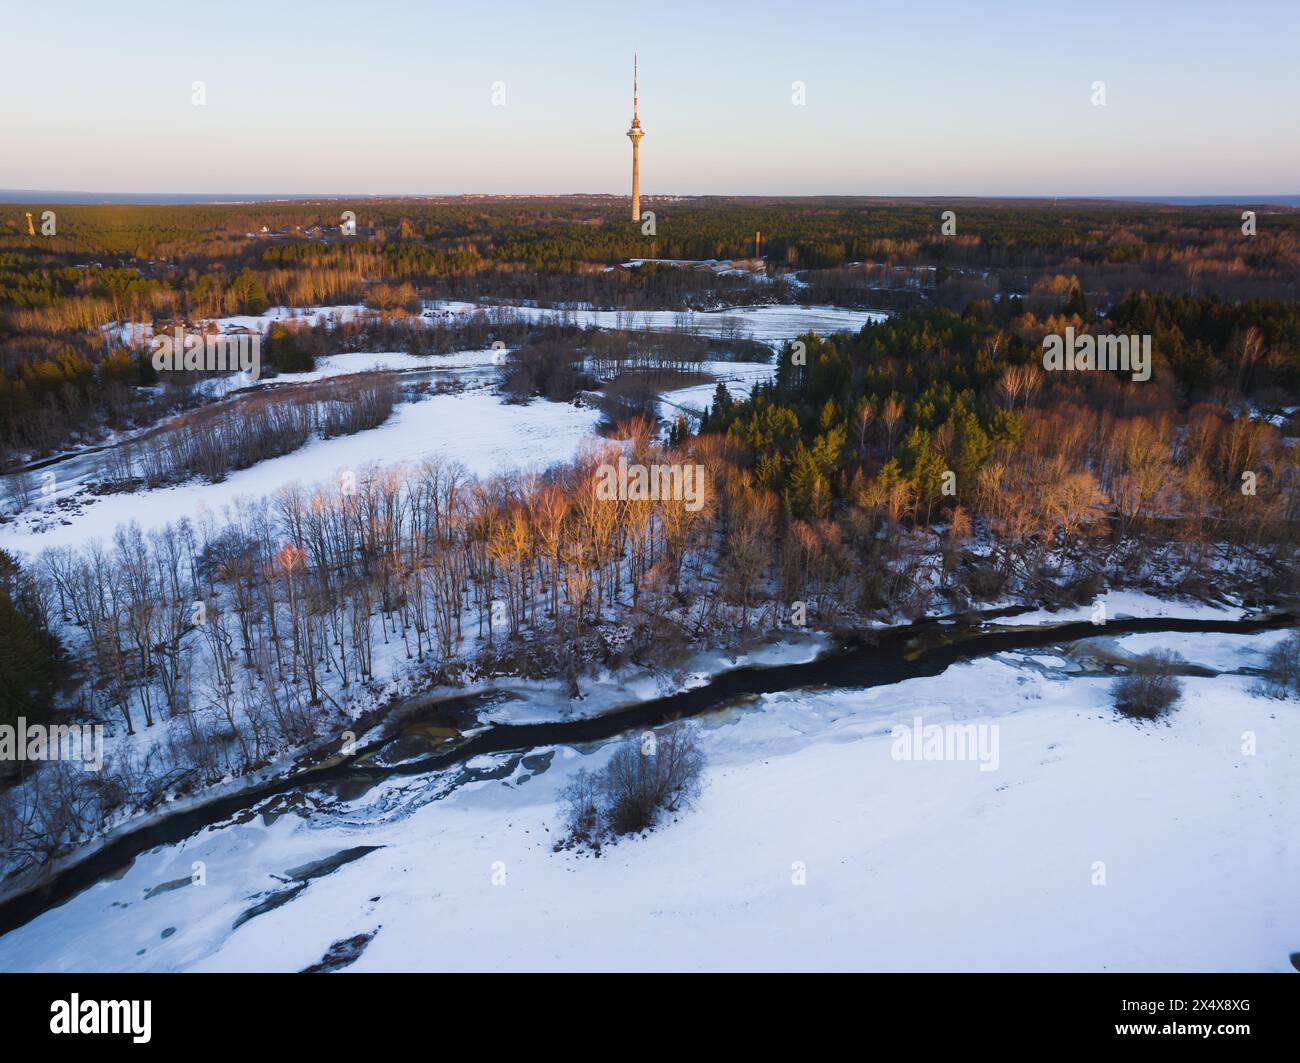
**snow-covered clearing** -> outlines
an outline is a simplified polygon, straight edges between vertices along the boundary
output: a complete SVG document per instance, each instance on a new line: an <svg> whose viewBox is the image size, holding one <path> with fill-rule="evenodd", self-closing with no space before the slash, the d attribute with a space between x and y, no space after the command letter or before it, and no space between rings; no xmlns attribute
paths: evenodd
<svg viewBox="0 0 1300 1063"><path fill-rule="evenodd" d="M87 489L98 477L98 455L79 455L54 470L55 482L44 487L39 506L0 527L0 548L31 554L49 546L82 545L94 537L109 538L115 526L134 520L146 530L220 511L240 497L262 497L289 483L317 484L331 480L342 470L356 470L372 463L386 465L438 455L463 463L471 472L483 474L518 468L538 469L571 458L600 420L594 409L534 401L526 406L509 405L477 391L404 405L381 427L350 437L320 440L300 450L237 472L218 485L199 482L108 496L93 496ZM743 336L775 345L808 331L855 330L885 314L832 307L760 306L717 312L554 310L522 306L504 307L460 302L430 303L431 320L465 317L478 313L509 314L528 321L567 321L587 327L680 330L711 336ZM481 349L425 358L400 352L351 353L323 357L314 371L258 380L240 372L202 385L212 399L245 387L309 382L374 369L394 371L484 371L500 364L501 352ZM301 308L274 307L261 315L238 315L211 322L219 331L262 330L283 319L345 320L370 312L360 305ZM700 369L725 382L735 397L747 396L756 382L771 378L771 364L704 362ZM710 401L716 382L666 392L660 408L666 418L683 411L697 416ZM147 325L105 325L127 343L146 344L151 333Z"/></svg>
<svg viewBox="0 0 1300 1063"><path fill-rule="evenodd" d="M245 388L308 383L339 376L380 371L409 373L424 371L432 373L444 372L454 374L469 370L494 369L502 364L503 352L492 349L459 351L441 355L416 355L403 352L353 352L324 356L317 359L315 369L309 372L283 373L273 377L253 376L241 372L203 381L197 387L210 398L218 398Z"/></svg>
<svg viewBox="0 0 1300 1063"><path fill-rule="evenodd" d="M219 332L226 333L236 330L252 330L263 331L276 322L301 321L318 324L332 318L338 321L346 321L372 312L360 304L302 307L275 306L258 315L235 315L211 320ZM153 335L152 322L130 321L108 323L101 326L101 332L125 346L136 347L148 345Z"/></svg>
<svg viewBox="0 0 1300 1063"><path fill-rule="evenodd" d="M829 306L770 305L731 308L717 311L610 311L586 309L551 309L518 305L502 306L448 301L430 304L435 313L443 312L455 318L486 310L508 313L517 319L531 322L564 323L591 328L661 331L679 331L718 338L750 339L775 347L809 331L824 335L842 331L858 332L865 324L886 319L888 315L880 311L858 310Z"/></svg>
<svg viewBox="0 0 1300 1063"><path fill-rule="evenodd" d="M431 323L450 323L480 314L528 322L570 324L590 328L685 332L718 338L745 338L775 346L810 331L820 334L859 330L866 324L887 319L888 313L823 305L809 306L782 304L730 308L716 311L672 310L644 311L599 310L584 308L556 309L525 305L447 300L427 302L423 319ZM219 332L238 330L266 330L272 323L297 320L320 324L332 318L341 322L374 313L360 304L298 308L276 306L259 315L237 315L212 320ZM102 327L124 344L139 346L149 343L153 326L145 323L114 323Z"/></svg>
<svg viewBox="0 0 1300 1063"><path fill-rule="evenodd" d="M662 394L658 412L661 419L670 420L679 413L689 415L696 420L711 403L718 383L724 383L734 400L748 399L756 384L765 383L774 377L775 367L773 363L708 361L700 364L700 371L714 377L711 382L667 391Z"/></svg>
<svg viewBox="0 0 1300 1063"><path fill-rule="evenodd" d="M36 509L0 527L0 548L31 553L58 545L80 546L97 537L109 541L116 526L134 521L145 531L157 530L186 517L196 521L206 513L217 515L238 499L267 497L284 485L334 483L345 469L359 473L371 463L386 466L438 456L463 464L471 473L483 475L517 469L540 469L571 458L592 433L601 416L590 407L536 400L526 405L509 404L484 389L457 394L442 394L399 406L385 424L365 432L313 442L303 448L234 473L221 483L198 481L150 490L94 497L80 494L75 509Z"/></svg>
<svg viewBox="0 0 1300 1063"><path fill-rule="evenodd" d="M557 792L575 769L601 764L612 748L560 748L480 759L480 777L453 788L453 773L391 780L350 801L333 800L302 818L278 802L271 811L142 855L127 871L0 939L0 970L296 970L317 962L337 940L377 931L353 970L778 969L992 970L1284 970L1300 943L1300 855L1292 825L1300 799L1300 705L1251 697L1246 675L1186 679L1183 702L1165 723L1139 725L1117 717L1108 702L1109 679L1066 677L1045 651L958 664L941 675L863 691L788 692L703 718L707 781L697 808L645 838L624 840L598 857L551 851L558 827ZM895 760L891 727L968 722L998 727L997 770L973 762ZM1171 635L1160 641L1195 663L1223 663L1223 636ZM383 846L308 882L302 866L357 846ZM240 914L305 881L298 895L231 930ZM1250 638L1234 649L1236 665L1258 665L1270 640ZM1255 735L1255 754L1243 753L1244 733ZM200 861L207 885L189 884Z"/></svg>

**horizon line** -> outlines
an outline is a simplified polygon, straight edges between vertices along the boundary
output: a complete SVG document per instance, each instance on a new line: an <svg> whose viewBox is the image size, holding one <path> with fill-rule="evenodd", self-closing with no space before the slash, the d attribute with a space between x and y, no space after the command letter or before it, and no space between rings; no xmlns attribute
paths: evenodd
<svg viewBox="0 0 1300 1063"><path fill-rule="evenodd" d="M155 205L185 205L201 199L218 206L275 202L303 202L315 199L417 200L465 198L514 200L570 198L630 200L628 193L585 191L561 192L285 192L262 192L100 191L81 189L46 189L0 188L0 202L10 205L42 197L93 197L101 202L97 205L128 205L127 200L151 199ZM1293 200L1300 205L1300 192L1200 193L1100 193L1082 192L1060 193L1025 192L969 193L839 193L786 193L663 192L641 196L646 200L680 199L791 200L985 200L996 201L1023 200L1047 200L1129 202L1200 200L1202 205L1252 203L1274 203Z"/></svg>

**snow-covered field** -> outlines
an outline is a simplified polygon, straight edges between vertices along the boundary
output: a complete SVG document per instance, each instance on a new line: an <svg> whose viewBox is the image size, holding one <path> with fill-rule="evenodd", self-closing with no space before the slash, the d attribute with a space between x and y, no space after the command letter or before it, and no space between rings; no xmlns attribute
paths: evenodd
<svg viewBox="0 0 1300 1063"><path fill-rule="evenodd" d="M384 426L351 437L320 440L295 452L235 473L221 484L194 483L96 498L87 489L99 478L99 455L77 455L41 474L41 492L36 507L0 527L0 548L26 553L61 545L83 545L94 537L109 538L115 526L134 520L146 530L224 510L238 498L266 496L290 482L310 485L332 481L341 471L441 456L482 475L517 468L537 469L572 458L600 420L593 409L535 401L525 406L509 405L481 390L402 405ZM597 328L677 329L710 336L744 336L775 345L808 331L855 330L885 314L828 307L764 306L715 313L658 311L637 313L585 310L547 310L534 307L486 307L468 302L431 303L430 313L447 319L481 313L508 313L530 321L566 320ZM315 371L256 381L238 372L204 385L212 399L246 386L301 383L369 370L489 373L501 360L501 351L481 349L425 358L401 352L352 353L321 358ZM295 308L275 307L258 316L233 316L212 322L219 330L264 329L285 318L345 320L366 312L362 306ZM769 379L773 370L768 363L707 362L701 369L724 381L735 397L747 396L757 381ZM712 398L715 382L671 391L662 398L661 413L669 419L682 410L697 416ZM148 343L150 330L144 325L112 325L124 342Z"/></svg>
<svg viewBox="0 0 1300 1063"><path fill-rule="evenodd" d="M508 312L519 319L532 322L571 323L583 327L659 331L680 331L719 338L727 337L749 339L775 346L810 331L821 334L843 331L857 332L867 323L884 320L888 315L879 311L854 310L831 306L772 305L733 308L717 311L610 311L586 309L559 310L525 306L495 306L451 301L431 304L435 312L442 311L454 316L462 316L483 310Z"/></svg>
<svg viewBox="0 0 1300 1063"><path fill-rule="evenodd" d="M586 308L554 309L518 304L478 303L448 300L427 302L424 320L450 322L479 313L510 317L518 321L573 324L589 328L678 331L714 337L747 338L775 346L810 331L825 334L841 331L858 331L867 323L886 319L886 312L848 309L832 306L768 305L712 311L609 311ZM241 328L263 331L276 321L303 320L318 324L332 318L343 322L372 312L358 304L296 308L276 306L259 315L238 315L216 319L213 323L222 333ZM146 345L153 334L151 326L143 323L106 324L103 329L127 345Z"/></svg>
<svg viewBox="0 0 1300 1063"><path fill-rule="evenodd" d="M378 371L446 373L458 376L472 370L495 369L503 363L504 352L493 349L460 351L441 355L416 355L403 352L354 352L324 356L317 359L316 368L310 372L282 373L273 377L254 377L241 372L201 382L198 386L211 400L244 388L307 383L340 376Z"/></svg>
<svg viewBox="0 0 1300 1063"><path fill-rule="evenodd" d="M1186 679L1183 701L1166 723L1140 725L1118 718L1108 704L1109 679L1069 677L1048 650L958 664L941 675L863 691L789 692L703 718L706 784L697 808L644 838L624 840L598 858L551 850L558 827L557 792L575 769L602 763L612 747L535 750L522 761L503 754L472 765L509 774L453 785L453 774L398 779L301 817L284 807L140 856L130 869L0 939L0 970L297 970L319 961L334 941L376 932L353 970L780 969L995 970L1284 970L1300 943L1300 848L1294 834L1294 810L1300 806L1300 705L1251 697L1249 675ZM916 720L996 726L996 771L975 762L898 760L891 728ZM1251 636L1131 636L1135 648L1154 639L1202 665L1257 665L1282 632ZM358 845L382 847L317 878L304 866ZM295 897L231 930L239 916L277 892L306 884Z"/></svg>
<svg viewBox="0 0 1300 1063"><path fill-rule="evenodd" d="M592 433L601 416L593 408L536 400L526 405L510 405L485 389L435 396L399 406L383 426L353 435L314 441L303 448L234 473L221 483L194 481L181 485L94 498L80 494L77 509L36 509L0 527L0 548L28 552L61 545L82 545L96 537L110 540L114 527L134 520L144 531L159 529L187 517L195 521L207 513L218 515L238 499L267 497L285 484L333 484L346 469L357 473L372 463L384 466L438 456L463 464L470 472L481 475L516 469L538 469L571 458Z"/></svg>

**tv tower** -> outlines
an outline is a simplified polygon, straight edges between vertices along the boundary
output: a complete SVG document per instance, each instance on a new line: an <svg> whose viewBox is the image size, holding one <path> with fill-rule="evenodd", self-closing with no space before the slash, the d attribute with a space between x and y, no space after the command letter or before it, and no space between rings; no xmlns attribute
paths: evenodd
<svg viewBox="0 0 1300 1063"><path fill-rule="evenodd" d="M634 110L632 122L627 134L632 144L632 203L631 210L633 222L640 222L639 171L639 144L645 134L641 127L637 111L637 58L634 52L634 93L633 98Z"/></svg>

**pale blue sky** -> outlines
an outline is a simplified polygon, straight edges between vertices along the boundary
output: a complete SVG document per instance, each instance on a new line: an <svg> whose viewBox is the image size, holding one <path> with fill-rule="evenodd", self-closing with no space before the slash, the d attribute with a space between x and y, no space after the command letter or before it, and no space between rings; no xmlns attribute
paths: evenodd
<svg viewBox="0 0 1300 1063"><path fill-rule="evenodd" d="M6 42L0 76L0 187L116 192L377 193L624 192L628 184L631 57L634 45L641 53L642 187L645 194L1183 194L1300 192L1300 4L1294 0L966 3L917 0L600 3L495 1L332 3L4 0ZM206 81L207 107L191 105L191 82ZM1106 81L1107 106L1091 105L1092 82ZM806 107L790 102L795 80L806 83ZM492 83L504 81L506 106L492 106Z"/></svg>

